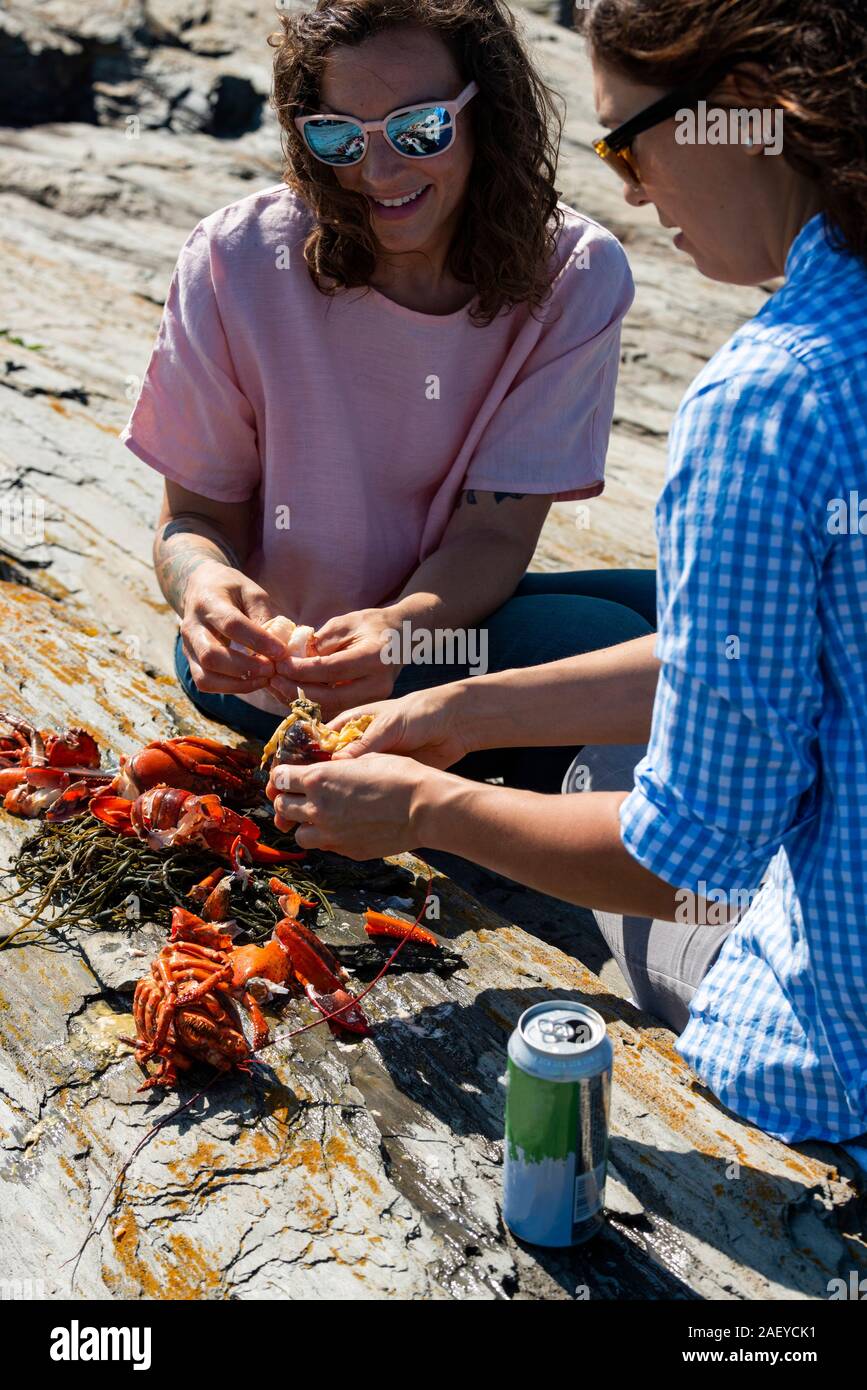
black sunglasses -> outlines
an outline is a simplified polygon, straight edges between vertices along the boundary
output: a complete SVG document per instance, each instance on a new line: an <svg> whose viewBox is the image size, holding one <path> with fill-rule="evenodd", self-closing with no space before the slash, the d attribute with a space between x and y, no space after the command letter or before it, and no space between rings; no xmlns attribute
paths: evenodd
<svg viewBox="0 0 867 1390"><path fill-rule="evenodd" d="M692 109L712 91L722 78L730 74L744 58L731 58L723 65L709 71L700 79L664 96L604 137L593 142L593 148L599 157L631 187L640 187L641 179L636 159L630 146L638 135L660 124L683 110Z"/></svg>

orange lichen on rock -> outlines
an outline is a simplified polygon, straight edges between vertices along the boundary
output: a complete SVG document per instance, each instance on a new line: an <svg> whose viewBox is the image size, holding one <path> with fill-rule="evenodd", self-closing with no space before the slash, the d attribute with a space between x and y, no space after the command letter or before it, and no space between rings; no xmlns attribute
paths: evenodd
<svg viewBox="0 0 867 1390"><path fill-rule="evenodd" d="M165 1238L175 1259L171 1261L151 1246L150 1252L160 1266L157 1272L145 1265L138 1253L141 1237L132 1208L128 1204L112 1228L112 1240L115 1254L130 1287L138 1295L154 1299L191 1300L206 1297L219 1287L222 1276L206 1254L187 1236L174 1232L168 1232ZM107 1285L115 1287L118 1281L111 1271L104 1267L103 1276Z"/></svg>

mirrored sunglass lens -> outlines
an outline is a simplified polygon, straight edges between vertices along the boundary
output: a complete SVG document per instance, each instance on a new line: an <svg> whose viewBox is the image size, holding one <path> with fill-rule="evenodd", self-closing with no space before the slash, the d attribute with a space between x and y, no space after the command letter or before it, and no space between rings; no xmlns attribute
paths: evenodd
<svg viewBox="0 0 867 1390"><path fill-rule="evenodd" d="M358 125L348 121L323 119L309 122L303 127L305 140L310 150L318 158L332 165L342 165L355 163L361 158L364 151L364 133Z"/></svg>
<svg viewBox="0 0 867 1390"><path fill-rule="evenodd" d="M448 147L453 137L453 123L449 112L440 105L415 109L392 118L387 124L387 133L392 143L406 156L423 157L438 153Z"/></svg>

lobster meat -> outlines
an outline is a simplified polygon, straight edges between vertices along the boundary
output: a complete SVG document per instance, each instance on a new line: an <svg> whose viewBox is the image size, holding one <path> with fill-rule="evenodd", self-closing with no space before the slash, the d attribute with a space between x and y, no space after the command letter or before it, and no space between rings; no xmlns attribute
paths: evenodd
<svg viewBox="0 0 867 1390"><path fill-rule="evenodd" d="M246 852L254 862L278 864L303 858L304 852L285 852L259 843L260 829L251 819L225 807L217 794L197 795L187 789L158 785L130 801L107 792L96 795L90 803L90 810L100 821L119 833L137 836L154 849L187 845L202 847L226 858L235 866L239 866L239 856Z"/></svg>
<svg viewBox="0 0 867 1390"><path fill-rule="evenodd" d="M283 615L279 615L265 622L264 626L267 631L284 643L287 655L309 657L317 654L317 647L314 629L310 626L298 624Z"/></svg>
<svg viewBox="0 0 867 1390"><path fill-rule="evenodd" d="M331 728L322 722L320 706L306 698L299 688L299 695L290 707L290 712L277 728L263 750L261 768L268 769L279 764L303 764L331 759L334 753L359 737L372 720L373 715L363 715L346 723L339 731Z"/></svg>
<svg viewBox="0 0 867 1390"><path fill-rule="evenodd" d="M297 624L285 615L278 615L264 622L262 626L268 634L283 645L282 657L274 662L275 674L284 675L285 668L281 670L281 662L291 661L292 657L311 657L317 654L316 636L313 627ZM264 702L256 701L262 708L271 712L283 712L286 708L285 692L275 688L273 675L259 694L266 697ZM232 639L229 645L231 650L250 653L253 649Z"/></svg>

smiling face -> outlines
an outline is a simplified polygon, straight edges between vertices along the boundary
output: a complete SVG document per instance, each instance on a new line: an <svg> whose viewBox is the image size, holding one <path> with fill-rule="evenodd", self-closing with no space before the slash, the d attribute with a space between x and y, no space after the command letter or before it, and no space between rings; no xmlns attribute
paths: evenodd
<svg viewBox="0 0 867 1390"><path fill-rule="evenodd" d="M458 116L452 145L437 157L412 159L400 155L390 146L382 132L370 132L366 155L359 164L334 168L340 185L367 200L373 233L382 249L389 253L424 252L441 254L452 240L464 204L474 152L469 105ZM441 101L456 99L465 85L452 54L439 35L419 28L393 29L354 46L337 46L328 56L322 81L319 111L354 116L363 121L377 121L399 108L434 100Z"/></svg>
<svg viewBox="0 0 867 1390"><path fill-rule="evenodd" d="M700 272L712 280L753 286L783 273L787 248L802 225L818 208L812 188L780 157L766 157L761 146L685 144L676 141L677 124L673 117L639 135L631 146L642 181L637 189L624 185L625 200L635 207L653 204L664 227L677 230L674 246L691 256ZM601 123L610 130L629 120L667 93L662 89L636 83L593 59L595 105ZM723 88L708 98L708 105L760 105Z"/></svg>

